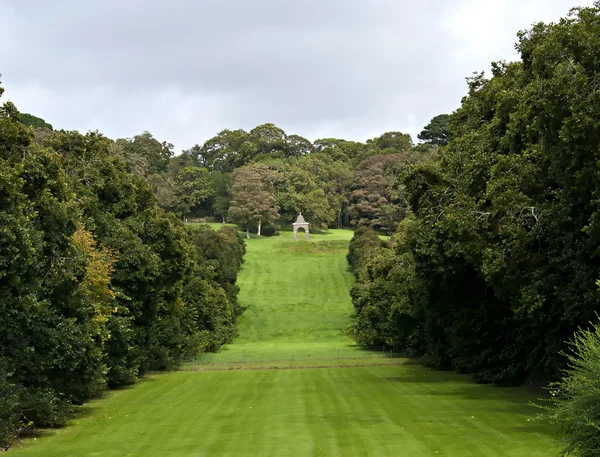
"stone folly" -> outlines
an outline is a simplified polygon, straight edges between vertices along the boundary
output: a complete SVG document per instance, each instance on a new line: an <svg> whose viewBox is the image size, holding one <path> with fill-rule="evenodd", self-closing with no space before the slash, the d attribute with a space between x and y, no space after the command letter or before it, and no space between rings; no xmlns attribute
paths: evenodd
<svg viewBox="0 0 600 457"><path fill-rule="evenodd" d="M305 232L305 240L309 240L309 223L305 221L305 220L301 213L300 213L295 223L291 224L293 225L293 234L294 240L297 240L297 233L299 228L303 228Z"/></svg>

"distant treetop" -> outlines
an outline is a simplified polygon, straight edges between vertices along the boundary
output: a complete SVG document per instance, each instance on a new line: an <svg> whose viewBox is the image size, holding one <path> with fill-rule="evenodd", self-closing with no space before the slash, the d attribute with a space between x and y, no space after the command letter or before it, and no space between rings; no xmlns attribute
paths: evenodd
<svg viewBox="0 0 600 457"><path fill-rule="evenodd" d="M43 119L27 113L20 113L20 122L25 125L35 128L46 128L50 130L54 130L53 129L52 125L48 123Z"/></svg>
<svg viewBox="0 0 600 457"><path fill-rule="evenodd" d="M447 145L450 135L449 128L450 114L441 114L432 118L429 124L425 126L423 130L418 135L418 139L424 142L440 146Z"/></svg>

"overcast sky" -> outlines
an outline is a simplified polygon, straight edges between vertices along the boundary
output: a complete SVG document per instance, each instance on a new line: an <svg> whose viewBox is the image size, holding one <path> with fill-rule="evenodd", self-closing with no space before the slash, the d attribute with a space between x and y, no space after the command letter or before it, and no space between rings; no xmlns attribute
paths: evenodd
<svg viewBox="0 0 600 457"><path fill-rule="evenodd" d="M539 21L555 21L575 6L592 5L590 0L161 0L0 0L0 68L5 94L21 110L41 117L59 129L98 130L112 138L129 137L148 129L156 138L174 143L177 152L203 142L224 128L248 130L267 121L312 140L328 136L362 141L395 129L415 136L434 115L455 110L466 91L465 78L474 71L487 70L491 61L518 59L514 46L517 31Z"/></svg>

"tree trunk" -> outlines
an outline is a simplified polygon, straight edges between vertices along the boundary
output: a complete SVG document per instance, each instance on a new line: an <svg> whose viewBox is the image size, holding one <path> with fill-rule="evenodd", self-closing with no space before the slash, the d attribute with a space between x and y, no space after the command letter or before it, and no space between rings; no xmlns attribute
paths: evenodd
<svg viewBox="0 0 600 457"><path fill-rule="evenodd" d="M250 237L248 228L246 228L246 236L249 240Z"/></svg>
<svg viewBox="0 0 600 457"><path fill-rule="evenodd" d="M258 236L261 236L261 231L262 219L259 219L257 233Z"/></svg>
<svg viewBox="0 0 600 457"><path fill-rule="evenodd" d="M225 216L222 216L222 223L225 224L226 223L225 218Z"/></svg>

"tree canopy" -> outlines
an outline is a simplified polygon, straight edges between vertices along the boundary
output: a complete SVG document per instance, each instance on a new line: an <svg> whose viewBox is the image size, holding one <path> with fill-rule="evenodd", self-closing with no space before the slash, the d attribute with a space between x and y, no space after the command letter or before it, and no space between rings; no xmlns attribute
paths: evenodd
<svg viewBox="0 0 600 457"><path fill-rule="evenodd" d="M424 142L439 146L443 146L449 143L448 142L450 137L450 131L449 127L450 121L450 115L446 114L441 114L432 118L429 124L425 126L423 130L418 134L418 138Z"/></svg>
<svg viewBox="0 0 600 457"><path fill-rule="evenodd" d="M519 35L520 63L494 63L491 78L478 73L468 80L469 92L452 118L450 139L437 160L416 165L401 178L408 211L389 245L363 260L352 294L357 313L356 338L366 344L384 343L409 351L431 366L472 374L477 381L512 384L528 379L546 380L559 378L565 360L560 354L577 328L593 320L600 298L594 284L599 277L598 182L597 162L600 154L600 114L595 80L600 60L600 4L590 8L580 8L556 24L539 24Z"/></svg>

